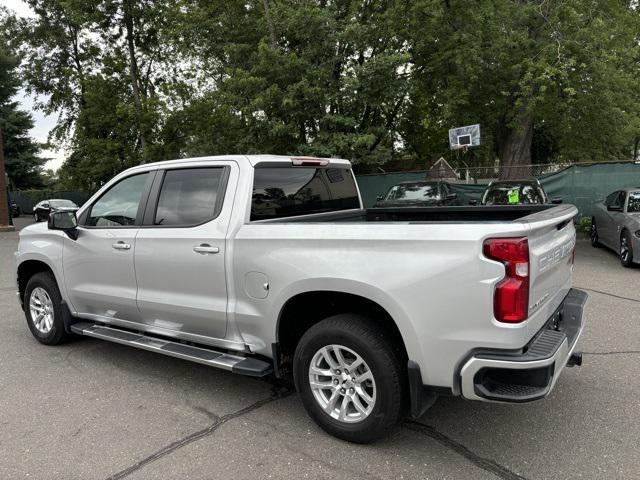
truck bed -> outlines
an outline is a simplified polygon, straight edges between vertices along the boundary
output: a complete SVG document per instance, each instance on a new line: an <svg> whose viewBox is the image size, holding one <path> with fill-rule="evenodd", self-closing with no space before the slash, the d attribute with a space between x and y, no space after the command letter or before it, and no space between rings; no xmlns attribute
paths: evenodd
<svg viewBox="0 0 640 480"><path fill-rule="evenodd" d="M543 205L473 206L449 206L372 208L355 211L348 211L325 214L306 215L297 217L292 217L269 221L270 223L327 222L410 222L414 223L431 222L496 222L515 221L536 213L544 211L558 206L551 204Z"/></svg>

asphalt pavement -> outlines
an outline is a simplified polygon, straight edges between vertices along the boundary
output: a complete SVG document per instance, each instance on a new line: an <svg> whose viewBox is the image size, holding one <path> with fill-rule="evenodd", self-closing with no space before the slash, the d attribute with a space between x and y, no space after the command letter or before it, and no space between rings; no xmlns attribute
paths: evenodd
<svg viewBox="0 0 640 480"><path fill-rule="evenodd" d="M0 479L157 479L163 478L216 479L309 478L356 479L419 479L496 478L507 479L640 478L640 269L622 269L614 253L591 247L585 239L578 242L574 284L590 292L585 330L578 348L584 352L583 367L565 369L553 393L543 401L522 405L499 405L465 401L459 398L440 398L421 420L404 422L389 438L369 446L352 445L328 436L307 417L294 391L272 380L258 380L103 341L83 337L58 347L45 347L32 338L15 297L15 255L18 232L0 232ZM18 229L30 221L26 218L16 219Z"/></svg>

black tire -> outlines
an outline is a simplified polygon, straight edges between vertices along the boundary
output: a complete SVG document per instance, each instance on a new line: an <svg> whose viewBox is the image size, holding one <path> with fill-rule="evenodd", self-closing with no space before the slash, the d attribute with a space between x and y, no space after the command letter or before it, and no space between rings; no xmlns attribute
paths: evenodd
<svg viewBox="0 0 640 480"><path fill-rule="evenodd" d="M24 310L28 326L33 336L40 342L47 345L57 345L67 340L71 336L65 332L64 326L62 300L55 278L51 272L41 272L32 276L29 280L26 287L24 297ZM31 314L30 303L32 292L37 288L41 288L46 291L52 303L53 317L53 324L51 328L48 332L44 333L37 328Z"/></svg>
<svg viewBox="0 0 640 480"><path fill-rule="evenodd" d="M328 433L343 440L358 443L369 443L388 435L402 416L406 375L387 335L370 320L354 314L340 314L328 318L311 327L301 338L295 351L293 368L295 385L306 411L315 422ZM309 374L311 362L315 354L322 348L329 345L341 345L357 353L364 361L371 372L375 381L376 397L371 411L367 417L355 423L347 423L334 418L324 411L314 396L310 385Z"/></svg>
<svg viewBox="0 0 640 480"><path fill-rule="evenodd" d="M590 240L592 247L596 248L600 247L599 237L598 235L595 217L592 217L591 223L590 236Z"/></svg>
<svg viewBox="0 0 640 480"><path fill-rule="evenodd" d="M620 243L619 256L622 266L629 268L633 267L633 257L634 253L633 250L633 246L631 236L628 230L623 230L622 234L621 232Z"/></svg>
<svg viewBox="0 0 640 480"><path fill-rule="evenodd" d="M34 213L34 220L37 224L40 220L39 217L37 213Z"/></svg>

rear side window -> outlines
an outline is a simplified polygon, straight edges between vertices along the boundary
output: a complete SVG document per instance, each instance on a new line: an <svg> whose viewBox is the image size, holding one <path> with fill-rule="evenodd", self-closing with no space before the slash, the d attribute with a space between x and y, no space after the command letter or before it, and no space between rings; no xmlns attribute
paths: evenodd
<svg viewBox="0 0 640 480"><path fill-rule="evenodd" d="M636 213L640 212L640 191L635 191L637 192L631 192L629 196L629 199L627 208L627 212L632 213Z"/></svg>
<svg viewBox="0 0 640 480"><path fill-rule="evenodd" d="M356 185L350 170L346 169L329 168L277 167L275 168L255 168L254 173L251 214L251 220L258 220L280 218L293 216L360 208Z"/></svg>
<svg viewBox="0 0 640 480"><path fill-rule="evenodd" d="M223 176L224 168L220 167L200 168L167 170L162 183L154 219L154 225L173 226L182 226L197 225L212 219L217 215L220 185Z"/></svg>
<svg viewBox="0 0 640 480"><path fill-rule="evenodd" d="M126 177L112 187L95 202L91 208L88 220L88 226L109 227L130 226L135 224L137 213L142 195L145 190L145 184L149 174L145 173Z"/></svg>

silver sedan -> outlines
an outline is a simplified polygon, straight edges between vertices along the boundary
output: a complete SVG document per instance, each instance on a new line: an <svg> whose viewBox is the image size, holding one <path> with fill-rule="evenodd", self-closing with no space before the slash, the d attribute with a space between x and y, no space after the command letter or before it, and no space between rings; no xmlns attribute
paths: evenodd
<svg viewBox="0 0 640 480"><path fill-rule="evenodd" d="M603 202L597 203L594 207L591 229L591 244L595 247L603 245L617 251L622 265L629 268L640 261L640 188L630 188L616 191L607 196ZM638 252L638 256L634 258L634 252Z"/></svg>

